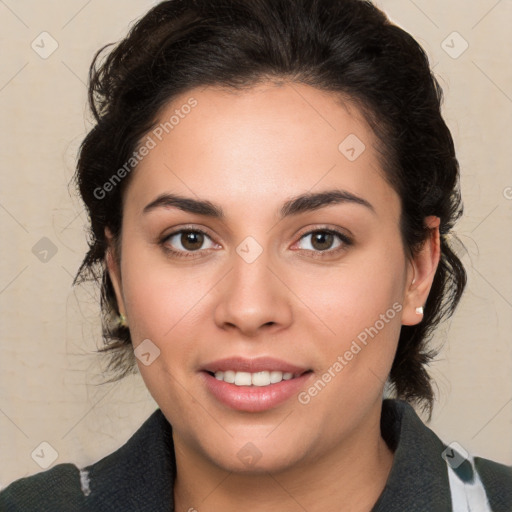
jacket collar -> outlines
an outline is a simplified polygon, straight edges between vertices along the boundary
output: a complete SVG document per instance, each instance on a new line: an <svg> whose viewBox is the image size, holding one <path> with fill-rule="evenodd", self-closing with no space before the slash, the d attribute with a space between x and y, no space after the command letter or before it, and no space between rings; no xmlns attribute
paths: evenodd
<svg viewBox="0 0 512 512"><path fill-rule="evenodd" d="M95 511L122 511L136 510L142 512L168 512L174 510L173 490L176 471L174 448L172 438L172 428L160 409L157 409L121 448L85 469L88 473L90 493L86 501L88 510ZM106 503L111 504L111 508L105 508Z"/></svg>
<svg viewBox="0 0 512 512"><path fill-rule="evenodd" d="M404 401L386 398L383 402L381 418L381 434L390 448L394 453L394 461L384 489L371 512L394 512L398 510L411 510L412 504L414 509L424 512L451 512L451 501L446 464L442 456L445 446L433 431L426 427L410 404Z"/></svg>

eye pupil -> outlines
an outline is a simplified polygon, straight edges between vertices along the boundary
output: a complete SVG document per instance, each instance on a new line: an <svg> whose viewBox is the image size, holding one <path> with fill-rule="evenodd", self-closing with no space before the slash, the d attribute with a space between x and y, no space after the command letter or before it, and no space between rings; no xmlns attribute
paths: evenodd
<svg viewBox="0 0 512 512"><path fill-rule="evenodd" d="M189 231L187 232L183 232L181 238L181 242L184 248L191 250L195 250L201 247L203 240L203 234L198 232L193 232ZM195 242L196 246L193 246ZM198 240L199 244L197 246Z"/></svg>
<svg viewBox="0 0 512 512"><path fill-rule="evenodd" d="M324 250L328 249L332 246L333 238L333 234L326 232L316 232L312 237L312 244L316 249L320 250ZM318 242L320 243L320 248L315 244Z"/></svg>

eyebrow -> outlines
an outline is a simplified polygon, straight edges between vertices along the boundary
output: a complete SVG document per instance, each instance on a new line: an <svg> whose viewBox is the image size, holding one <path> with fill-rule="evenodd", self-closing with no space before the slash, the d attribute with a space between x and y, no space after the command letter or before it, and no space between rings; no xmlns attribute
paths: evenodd
<svg viewBox="0 0 512 512"><path fill-rule="evenodd" d="M375 209L368 201L345 190L334 189L315 193L307 193L294 197L283 204L280 210L280 219L291 216L320 209L329 205L338 204L355 204L363 206L375 214ZM169 193L163 193L143 208L143 213L145 214L158 208L165 208L174 207L186 212L223 220L225 217L222 207L207 200L194 199Z"/></svg>

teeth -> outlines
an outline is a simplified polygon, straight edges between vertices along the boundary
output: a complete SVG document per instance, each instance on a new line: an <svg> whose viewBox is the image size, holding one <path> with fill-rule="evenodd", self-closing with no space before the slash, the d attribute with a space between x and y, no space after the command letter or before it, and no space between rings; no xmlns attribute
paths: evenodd
<svg viewBox="0 0 512 512"><path fill-rule="evenodd" d="M222 378L221 379L228 383L235 383L235 380L236 372L232 371L224 371L226 372L217 372L216 374L216 378L218 373L222 374L223 373L223 379Z"/></svg>
<svg viewBox="0 0 512 512"><path fill-rule="evenodd" d="M229 370L227 371L219 371L215 372L215 378L218 380L222 380L228 383L232 383L238 386L267 386L271 384L279 383L283 380L289 380L294 378L294 374L288 372L284 373L280 371L263 371L254 373L244 372L237 372Z"/></svg>
<svg viewBox="0 0 512 512"><path fill-rule="evenodd" d="M247 372L236 372L235 375L235 380L234 384L238 386L242 386L242 385L246 386L250 386L251 384L251 374Z"/></svg>

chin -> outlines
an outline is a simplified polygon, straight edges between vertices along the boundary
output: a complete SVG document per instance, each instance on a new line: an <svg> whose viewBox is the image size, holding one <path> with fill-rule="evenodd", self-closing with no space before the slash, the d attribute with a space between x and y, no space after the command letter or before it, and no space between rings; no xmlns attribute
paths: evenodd
<svg viewBox="0 0 512 512"><path fill-rule="evenodd" d="M226 471L242 474L253 475L282 472L296 466L302 457L297 450L297 443L288 437L289 443L285 443L281 440L275 440L271 442L263 436L268 435L268 432L257 439L248 437L241 438L235 438L228 444L215 444L215 446L206 446L204 453L218 467Z"/></svg>
<svg viewBox="0 0 512 512"><path fill-rule="evenodd" d="M276 474L290 469L296 467L296 461L291 459L285 454L281 457L277 456L274 454L266 457L263 455L258 459L251 462L247 460L240 460L237 453L233 456L227 459L224 455L221 459L214 459L215 464L226 471L242 475L264 475L269 473Z"/></svg>

